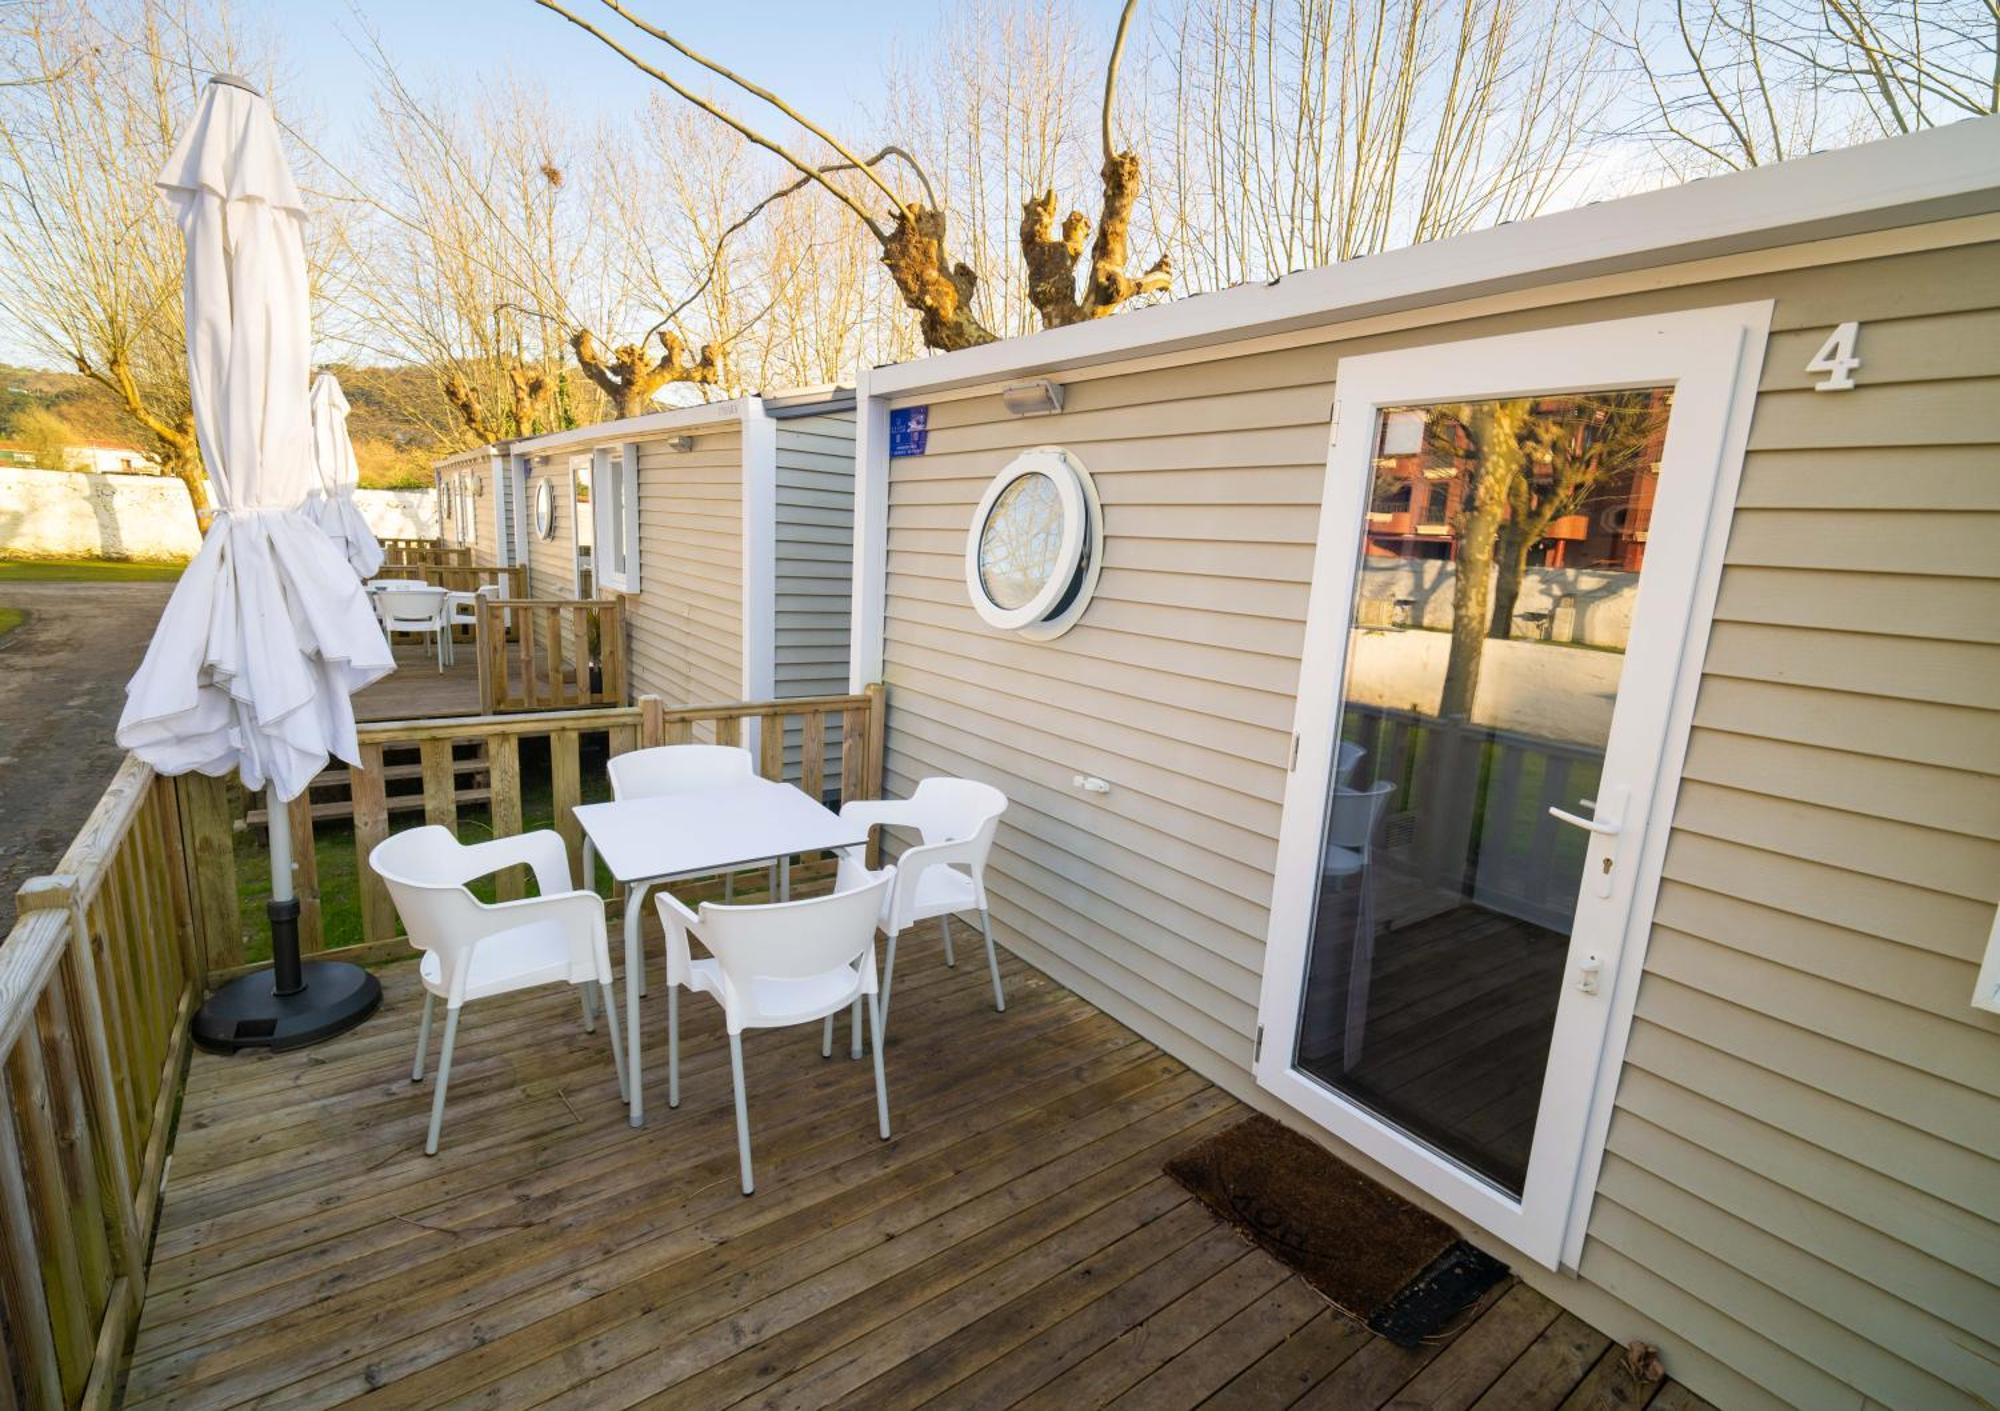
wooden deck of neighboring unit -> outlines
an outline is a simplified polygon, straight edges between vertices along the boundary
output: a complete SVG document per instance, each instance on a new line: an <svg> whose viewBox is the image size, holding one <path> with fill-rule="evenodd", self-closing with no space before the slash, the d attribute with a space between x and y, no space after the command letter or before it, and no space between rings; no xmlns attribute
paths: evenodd
<svg viewBox="0 0 2000 1411"><path fill-rule="evenodd" d="M958 972L945 969L934 946L905 946L888 1054L894 1140L874 1137L869 1064L819 1058L817 1027L751 1034L746 1045L759 1194L738 1194L726 1049L718 1013L703 999L684 1005L683 1107L665 1109L660 990L649 1001L649 1126L626 1126L603 1036L582 1034L573 997L551 990L475 1004L464 1022L440 1157L420 1155L430 1089L407 1080L420 997L409 964L385 971L385 1008L357 1033L303 1054L194 1060L127 1400L131 1407L320 1407L367 1395L371 1406L983 1406L1278 1407L1701 1408L1681 1387L1636 1385L1610 1342L1519 1283L1499 1288L1455 1340L1410 1351L1369 1336L1160 1174L1168 1155L1245 1115L1239 1103L1045 977L1007 958L1010 1009L993 1012L972 937Z"/></svg>

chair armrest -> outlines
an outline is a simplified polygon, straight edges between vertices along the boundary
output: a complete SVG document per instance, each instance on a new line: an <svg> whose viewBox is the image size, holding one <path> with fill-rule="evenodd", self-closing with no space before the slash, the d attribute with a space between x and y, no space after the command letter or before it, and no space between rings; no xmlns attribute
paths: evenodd
<svg viewBox="0 0 2000 1411"><path fill-rule="evenodd" d="M870 828L880 825L894 826L911 822L911 812L908 801L888 800L858 800L843 803L838 814L845 821L857 823Z"/></svg>
<svg viewBox="0 0 2000 1411"><path fill-rule="evenodd" d="M691 959L687 939L690 932L698 938L701 934L698 915L662 886L652 892L665 934L667 982L671 985L687 985L690 975Z"/></svg>
<svg viewBox="0 0 2000 1411"><path fill-rule="evenodd" d="M527 864L534 873L538 890L545 896L572 891L574 884L570 874L567 850L559 834L548 829L495 839L464 848L462 855L469 871L459 880L462 884L512 865Z"/></svg>

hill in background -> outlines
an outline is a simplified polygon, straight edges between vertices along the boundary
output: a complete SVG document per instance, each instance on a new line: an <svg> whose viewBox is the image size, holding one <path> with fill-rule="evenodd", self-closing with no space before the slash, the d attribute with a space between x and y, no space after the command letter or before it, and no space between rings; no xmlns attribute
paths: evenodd
<svg viewBox="0 0 2000 1411"><path fill-rule="evenodd" d="M433 482L430 463L459 444L448 439L453 427L452 415L429 372L421 368L333 366L350 402L349 426L364 486L383 488L429 487ZM38 442L53 439L133 445L150 450L149 439L125 414L117 399L99 384L79 374L0 365L0 438Z"/></svg>

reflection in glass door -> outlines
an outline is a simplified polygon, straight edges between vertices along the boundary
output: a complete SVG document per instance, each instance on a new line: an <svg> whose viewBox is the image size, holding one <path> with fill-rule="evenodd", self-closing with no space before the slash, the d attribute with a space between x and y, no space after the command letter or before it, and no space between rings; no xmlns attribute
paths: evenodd
<svg viewBox="0 0 2000 1411"><path fill-rule="evenodd" d="M1355 584L1346 668L1296 1047L1297 1067L1514 1196L1523 1191L1585 858L1588 835L1642 569L1671 395L1665 387L1399 408L1382 413L1376 430L1373 491Z"/></svg>

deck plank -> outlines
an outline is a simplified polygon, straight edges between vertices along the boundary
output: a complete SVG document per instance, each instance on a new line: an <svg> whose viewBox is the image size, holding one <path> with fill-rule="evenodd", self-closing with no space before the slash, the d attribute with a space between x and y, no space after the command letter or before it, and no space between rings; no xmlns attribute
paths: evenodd
<svg viewBox="0 0 2000 1411"><path fill-rule="evenodd" d="M1496 1291L1455 1342L1407 1351L1372 1337L1161 1174L1166 1158L1247 1114L1247 1108L1043 975L1006 956L1009 1010L992 1012L980 970L946 969L933 951L902 975L887 1059L895 1137L885 1144L873 1132L871 1065L819 1058L817 1027L756 1034L746 1048L758 1195L737 1193L727 1047L713 1007L691 1000L683 1016L683 1105L631 1130L611 1079L605 1032L583 1033L574 996L557 989L485 1002L467 1010L440 1156L421 1155L430 1088L407 1077L421 993L409 964L388 967L380 1017L329 1045L293 1054L194 1060L125 1404L150 1411L248 1407L309 1411L366 1398L372 1407L851 1407L1120 1405L1131 1408L1376 1407L1396 1396L1416 1407L1622 1405L1607 1340L1518 1284ZM648 1007L647 1085L660 1094L665 1066L658 981ZM1655 1403L1709 1411L1671 1386Z"/></svg>

